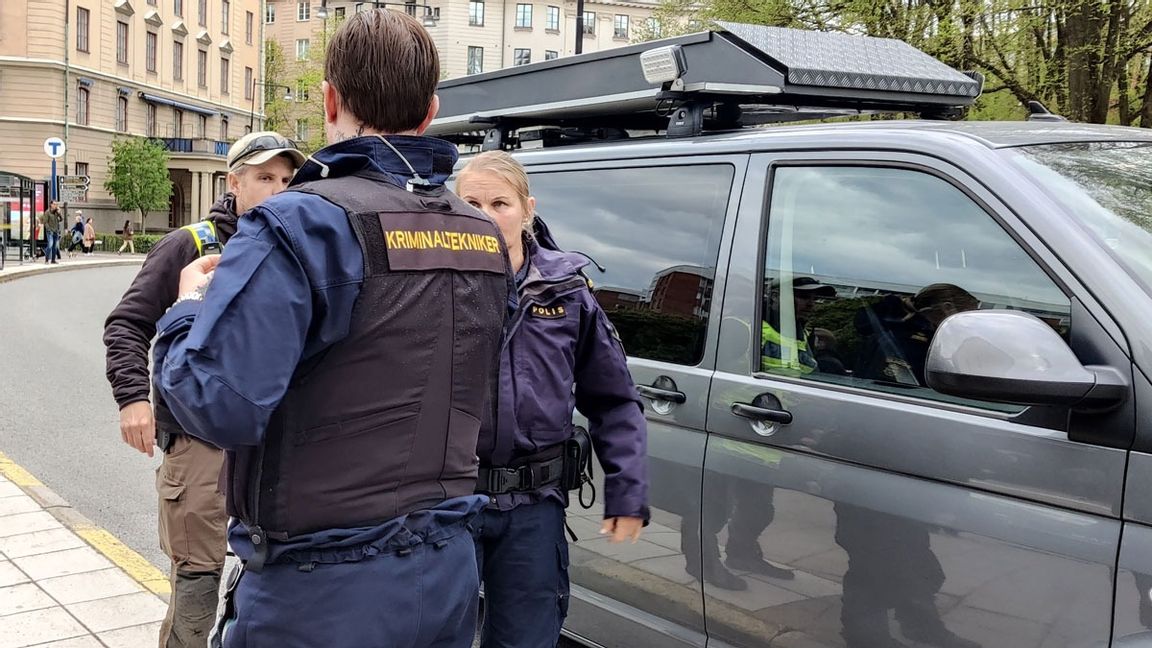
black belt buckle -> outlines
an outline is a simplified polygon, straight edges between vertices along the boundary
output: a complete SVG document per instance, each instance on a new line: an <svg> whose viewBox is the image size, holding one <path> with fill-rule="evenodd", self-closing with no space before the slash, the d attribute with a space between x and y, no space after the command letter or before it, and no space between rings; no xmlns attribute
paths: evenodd
<svg viewBox="0 0 1152 648"><path fill-rule="evenodd" d="M489 493L500 494L521 488L521 474L519 469L507 468L489 468L487 488Z"/></svg>

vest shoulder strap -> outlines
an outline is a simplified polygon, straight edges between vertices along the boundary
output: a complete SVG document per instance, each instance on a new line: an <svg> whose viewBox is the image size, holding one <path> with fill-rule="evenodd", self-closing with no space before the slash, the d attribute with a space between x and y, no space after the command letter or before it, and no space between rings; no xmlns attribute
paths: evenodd
<svg viewBox="0 0 1152 648"><path fill-rule="evenodd" d="M198 256L202 257L206 254L213 253L218 253L222 251L223 245L219 240L215 226L211 221L203 221L180 228L189 232L192 236L197 249Z"/></svg>

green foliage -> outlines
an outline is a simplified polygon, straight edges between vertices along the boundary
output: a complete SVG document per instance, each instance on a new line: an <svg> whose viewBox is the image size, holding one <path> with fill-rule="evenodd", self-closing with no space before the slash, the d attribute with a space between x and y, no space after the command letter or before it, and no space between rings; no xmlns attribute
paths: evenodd
<svg viewBox="0 0 1152 648"><path fill-rule="evenodd" d="M134 247L136 252L142 254L149 252L154 245L166 235L163 234L135 234L133 238ZM114 252L118 250L123 243L123 239L121 235L112 233L97 233L96 238L102 243L96 250L106 252Z"/></svg>
<svg viewBox="0 0 1152 648"><path fill-rule="evenodd" d="M705 334L706 326L703 320L680 316L664 314L647 310L618 310L611 313L610 318L620 336L624 348L630 355L648 359L675 362L683 362L685 358L694 356L701 337Z"/></svg>
<svg viewBox="0 0 1152 648"><path fill-rule="evenodd" d="M145 233L144 219L148 211L167 209L172 192L172 185L167 167L168 153L160 142L143 138L128 138L114 141L112 145L112 154L109 158L109 169L105 189L114 196L121 210L140 213L139 232Z"/></svg>

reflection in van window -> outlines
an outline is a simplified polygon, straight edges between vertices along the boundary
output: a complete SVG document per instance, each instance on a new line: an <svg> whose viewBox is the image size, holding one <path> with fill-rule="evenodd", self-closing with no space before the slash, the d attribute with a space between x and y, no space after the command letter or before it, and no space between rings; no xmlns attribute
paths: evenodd
<svg viewBox="0 0 1152 648"><path fill-rule="evenodd" d="M585 253L605 268L603 275L591 266L585 270L594 283L593 292L620 335L629 356L695 366L702 359L720 238L735 170L730 165L708 165L586 170L530 174L531 190L539 205L538 214L548 225L561 249Z"/></svg>
<svg viewBox="0 0 1152 648"><path fill-rule="evenodd" d="M994 219L960 190L938 177L904 168L830 167L786 167L775 170L771 201L762 300L760 371L808 378L952 401L926 387L924 368L931 339L940 323L952 313L980 309L1015 309L1034 314L1067 338L1070 308L1069 299ZM1013 411L1020 409L964 400L969 405Z"/></svg>

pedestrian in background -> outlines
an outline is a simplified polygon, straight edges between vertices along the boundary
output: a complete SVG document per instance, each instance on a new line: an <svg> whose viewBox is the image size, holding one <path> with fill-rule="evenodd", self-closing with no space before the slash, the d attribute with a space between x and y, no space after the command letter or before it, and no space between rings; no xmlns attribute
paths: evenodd
<svg viewBox="0 0 1152 648"><path fill-rule="evenodd" d="M92 218L88 217L85 223L83 241L83 251L86 256L92 255L94 248L96 238L96 234Z"/></svg>
<svg viewBox="0 0 1152 648"><path fill-rule="evenodd" d="M581 255L556 251L554 241L539 241L532 235L535 205L524 168L506 152L491 151L475 156L459 173L456 188L460 197L495 220L507 244L517 284L509 305L514 311L501 354L499 401L495 424L483 427L477 452L481 465L477 489L489 501L477 525L477 559L486 598L481 648L554 648L569 606L568 547L565 531L566 486L562 487L565 445L576 435L571 414L576 409L589 419L591 442L603 468L606 499L602 532L613 542L636 541L649 517L645 417L617 334L580 273L590 261Z"/></svg>
<svg viewBox="0 0 1152 648"><path fill-rule="evenodd" d="M126 220L122 229L122 238L123 242L117 253L122 254L126 248L130 253L134 254L135 252L133 240L134 234L131 221L130 220Z"/></svg>
<svg viewBox="0 0 1152 648"><path fill-rule="evenodd" d="M45 263L57 264L60 254L59 243L60 231L63 223L64 217L59 208L59 202L51 201L49 209L41 215L39 220L45 236Z"/></svg>
<svg viewBox="0 0 1152 648"><path fill-rule="evenodd" d="M349 15L328 43L322 89L327 146L313 154L288 189L247 214L222 257L201 258L181 273L181 298L161 320L155 356L156 384L185 430L228 451L228 510L236 521L228 539L243 564L220 625L223 647L332 648L470 648L474 635L478 597L475 547L469 527L486 500L474 494L477 473L476 444L481 422L490 418L511 277L507 254L496 225L444 188L458 155L454 144L421 135L437 113L440 71L436 45L419 21L403 12L373 9Z"/></svg>
<svg viewBox="0 0 1152 648"><path fill-rule="evenodd" d="M227 158L229 191L214 203L206 220L169 233L150 250L139 273L105 323L104 341L107 348L107 375L120 411L120 427L124 443L152 457L154 445L164 454L155 478L158 500L160 545L171 561L172 594L159 639L160 648L204 648L215 617L220 581L226 553L226 515L223 496L218 489L224 457L221 450L185 433L159 393L150 404L148 353L158 320L177 299L180 271L189 263L205 254L219 252L235 233L240 215L285 188L304 158L292 142L275 132L258 132L244 136L231 146Z"/></svg>
<svg viewBox="0 0 1152 648"><path fill-rule="evenodd" d="M78 247L83 250L84 231L85 229L82 213L78 211L74 225L69 231L71 240L67 250L70 258L74 258Z"/></svg>

